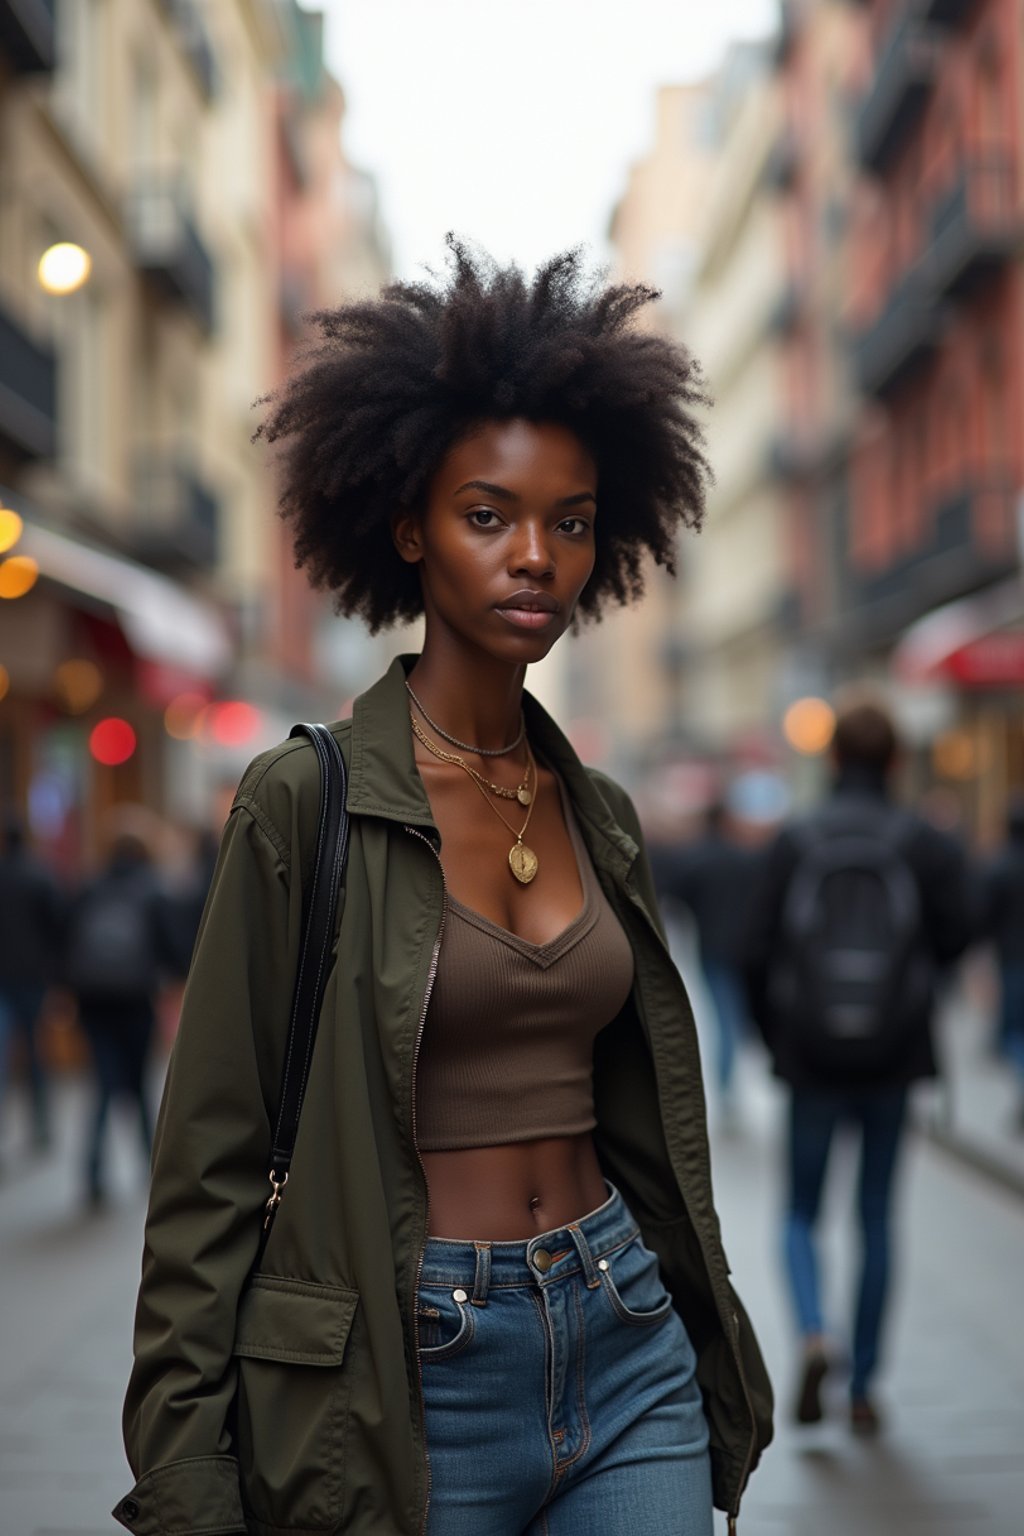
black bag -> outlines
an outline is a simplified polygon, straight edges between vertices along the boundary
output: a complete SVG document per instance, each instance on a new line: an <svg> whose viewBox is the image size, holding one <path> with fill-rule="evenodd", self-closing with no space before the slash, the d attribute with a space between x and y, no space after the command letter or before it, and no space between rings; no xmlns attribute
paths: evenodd
<svg viewBox="0 0 1024 1536"><path fill-rule="evenodd" d="M303 895L303 932L287 1043L282 1070L282 1083L268 1177L272 1191L265 1204L264 1220L255 1265L259 1264L288 1178L329 969L329 960L334 941L338 902L347 862L349 823L345 806L347 781L343 755L331 732L322 724L296 724L290 736L307 735L315 748L322 777L313 876Z"/></svg>
<svg viewBox="0 0 1024 1536"><path fill-rule="evenodd" d="M786 890L780 924L780 953L769 969L769 1004L804 1064L822 1078L841 1083L883 1077L903 1058L909 1041L927 1017L933 989L933 964L925 939L918 885L903 848L912 824L901 812L885 805L830 806L798 833L798 858Z"/></svg>
<svg viewBox="0 0 1024 1536"><path fill-rule="evenodd" d="M155 908L157 894L147 870L137 874L130 872L106 874L84 891L73 909L67 942L64 971L66 984L77 994L128 997L151 995L160 985L160 961Z"/></svg>

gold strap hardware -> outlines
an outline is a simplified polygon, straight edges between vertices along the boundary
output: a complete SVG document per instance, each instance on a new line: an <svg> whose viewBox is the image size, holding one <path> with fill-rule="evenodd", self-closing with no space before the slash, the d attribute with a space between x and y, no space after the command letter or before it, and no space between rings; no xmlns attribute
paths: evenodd
<svg viewBox="0 0 1024 1536"><path fill-rule="evenodd" d="M270 1224L277 1207L280 1205L283 1191L288 1181L288 1175L286 1171L282 1180L277 1180L276 1171L272 1169L269 1173L269 1180L272 1191L265 1204L264 1230L269 1229Z"/></svg>

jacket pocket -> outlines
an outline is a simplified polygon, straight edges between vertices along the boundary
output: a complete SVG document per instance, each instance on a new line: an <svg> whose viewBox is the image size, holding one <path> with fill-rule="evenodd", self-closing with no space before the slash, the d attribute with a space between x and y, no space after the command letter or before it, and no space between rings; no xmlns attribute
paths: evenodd
<svg viewBox="0 0 1024 1536"><path fill-rule="evenodd" d="M280 1529L316 1530L332 1528L340 1522L344 1475L344 1434L348 1395L343 1367L346 1346L359 1299L356 1291L258 1273L239 1305L234 1352L237 1364L236 1436L243 1504L258 1522Z"/></svg>

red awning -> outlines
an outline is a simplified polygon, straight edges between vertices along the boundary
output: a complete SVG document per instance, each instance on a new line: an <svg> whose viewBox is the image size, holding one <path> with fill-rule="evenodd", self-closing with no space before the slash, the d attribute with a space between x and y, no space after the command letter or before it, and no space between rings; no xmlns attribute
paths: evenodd
<svg viewBox="0 0 1024 1536"><path fill-rule="evenodd" d="M943 606L910 626L894 649L893 660L894 671L903 682L916 683L945 679L967 687L1024 687L1024 584L1016 578L984 591Z"/></svg>

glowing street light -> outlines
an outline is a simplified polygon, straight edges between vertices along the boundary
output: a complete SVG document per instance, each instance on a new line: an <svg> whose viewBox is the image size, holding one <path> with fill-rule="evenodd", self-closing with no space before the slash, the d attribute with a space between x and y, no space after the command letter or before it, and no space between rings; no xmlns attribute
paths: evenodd
<svg viewBox="0 0 1024 1536"><path fill-rule="evenodd" d="M6 558L0 564L0 599L16 599L25 595L35 586L39 575L38 563L31 557L14 555Z"/></svg>
<svg viewBox="0 0 1024 1536"><path fill-rule="evenodd" d="M60 242L48 248L40 258L37 271L40 285L48 293L59 296L70 295L82 287L88 280L92 267L91 255L82 247L72 242Z"/></svg>
<svg viewBox="0 0 1024 1536"><path fill-rule="evenodd" d="M783 732L788 743L797 752L807 756L817 755L825 751L831 742L835 724L835 713L826 700L815 697L806 697L796 701L787 708L783 721Z"/></svg>
<svg viewBox="0 0 1024 1536"><path fill-rule="evenodd" d="M0 554L6 553L17 543L23 530L23 521L19 514L11 509L0 506Z"/></svg>

